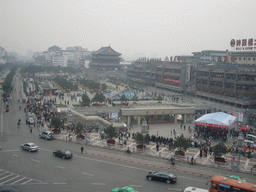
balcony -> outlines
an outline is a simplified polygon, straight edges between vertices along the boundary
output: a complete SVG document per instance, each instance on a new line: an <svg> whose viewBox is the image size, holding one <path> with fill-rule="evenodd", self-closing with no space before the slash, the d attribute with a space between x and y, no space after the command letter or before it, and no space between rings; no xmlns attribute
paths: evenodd
<svg viewBox="0 0 256 192"><path fill-rule="evenodd" d="M197 76L195 77L199 80L208 80L210 78L207 76Z"/></svg>
<svg viewBox="0 0 256 192"><path fill-rule="evenodd" d="M225 78L221 77L211 77L209 78L211 82L212 81L223 82L223 79Z"/></svg>

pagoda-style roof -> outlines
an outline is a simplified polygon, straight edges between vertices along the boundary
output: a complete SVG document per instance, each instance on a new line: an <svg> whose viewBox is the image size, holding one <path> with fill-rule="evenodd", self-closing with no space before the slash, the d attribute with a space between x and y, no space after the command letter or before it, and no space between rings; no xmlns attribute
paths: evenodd
<svg viewBox="0 0 256 192"><path fill-rule="evenodd" d="M109 46L110 47L101 47L99 50L92 53L94 55L109 55L120 56L121 54L115 51Z"/></svg>

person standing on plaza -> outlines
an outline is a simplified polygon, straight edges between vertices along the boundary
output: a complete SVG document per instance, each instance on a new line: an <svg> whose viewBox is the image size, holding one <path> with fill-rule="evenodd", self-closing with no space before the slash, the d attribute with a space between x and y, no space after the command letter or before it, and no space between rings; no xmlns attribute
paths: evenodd
<svg viewBox="0 0 256 192"><path fill-rule="evenodd" d="M81 150L81 152L82 154L84 149L82 145Z"/></svg>
<svg viewBox="0 0 256 192"><path fill-rule="evenodd" d="M159 151L159 144L157 142L156 147L156 151Z"/></svg>

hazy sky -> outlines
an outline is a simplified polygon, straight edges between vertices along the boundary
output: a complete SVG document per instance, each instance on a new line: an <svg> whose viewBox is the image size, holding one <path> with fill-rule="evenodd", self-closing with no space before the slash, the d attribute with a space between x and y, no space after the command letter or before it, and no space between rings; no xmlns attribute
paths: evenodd
<svg viewBox="0 0 256 192"><path fill-rule="evenodd" d="M187 55L194 51L209 50L221 50L230 49L230 39L256 38L256 0L74 0L70 1L62 0L0 0L0 46L4 47L7 51L15 51L24 54L30 49L34 51L46 51L49 46L58 45L64 49L69 46L82 46L90 51L97 50L102 46L106 46L110 45L113 49L127 57L141 54L150 57L154 56L161 57L178 55Z"/></svg>

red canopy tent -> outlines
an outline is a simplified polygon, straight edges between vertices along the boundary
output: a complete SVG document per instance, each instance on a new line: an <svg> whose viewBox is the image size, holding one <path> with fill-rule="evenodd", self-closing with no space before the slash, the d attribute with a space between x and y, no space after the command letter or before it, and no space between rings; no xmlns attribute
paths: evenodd
<svg viewBox="0 0 256 192"><path fill-rule="evenodd" d="M240 127L237 129L242 130L246 131L250 128L244 126Z"/></svg>

